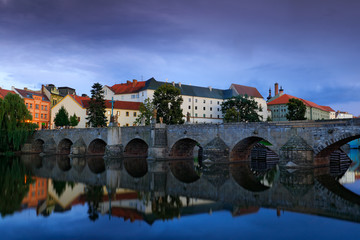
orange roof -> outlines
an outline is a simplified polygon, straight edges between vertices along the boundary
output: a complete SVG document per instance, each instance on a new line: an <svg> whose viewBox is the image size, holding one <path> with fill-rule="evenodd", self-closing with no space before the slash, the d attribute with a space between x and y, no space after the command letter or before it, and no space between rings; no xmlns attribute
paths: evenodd
<svg viewBox="0 0 360 240"><path fill-rule="evenodd" d="M234 84L232 84L236 91L239 95L247 95L253 97L263 98L263 97L258 91L256 88L242 85Z"/></svg>
<svg viewBox="0 0 360 240"><path fill-rule="evenodd" d="M16 93L13 91L0 88L0 98L2 98L2 99L10 92L14 94Z"/></svg>
<svg viewBox="0 0 360 240"><path fill-rule="evenodd" d="M334 112L336 111L331 108L332 107L327 106L320 106L330 112Z"/></svg>
<svg viewBox="0 0 360 240"><path fill-rule="evenodd" d="M69 94L70 98L71 97L76 101L84 108L85 108L84 103L84 101L89 100L91 99L89 97L85 97L74 95Z"/></svg>
<svg viewBox="0 0 360 240"><path fill-rule="evenodd" d="M306 106L314 108L317 108L324 111L331 111L327 108L329 107L324 107L310 101L299 98L286 94L283 95L277 98L272 101L267 103L267 105L271 105L286 104L290 101L288 100L294 98L299 100L303 102Z"/></svg>
<svg viewBox="0 0 360 240"><path fill-rule="evenodd" d="M144 81L142 81L138 82L137 80L133 80L133 82L129 81L127 81L127 83L116 84L110 87L109 88L116 94L122 94L138 92L144 87L146 82Z"/></svg>

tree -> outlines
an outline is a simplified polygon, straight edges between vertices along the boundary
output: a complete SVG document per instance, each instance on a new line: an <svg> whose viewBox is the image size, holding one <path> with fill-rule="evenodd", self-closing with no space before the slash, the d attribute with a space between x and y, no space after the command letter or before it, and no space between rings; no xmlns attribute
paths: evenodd
<svg viewBox="0 0 360 240"><path fill-rule="evenodd" d="M19 150L21 146L38 126L35 124L31 123L32 117L25 104L23 99L17 94L8 93L4 98L5 99L0 99L0 151L15 151Z"/></svg>
<svg viewBox="0 0 360 240"><path fill-rule="evenodd" d="M288 100L290 101L286 104L288 109L288 114L287 112L286 117L289 121L294 120L306 120L305 114L306 112L306 107L304 103L301 100L293 98Z"/></svg>
<svg viewBox="0 0 360 240"><path fill-rule="evenodd" d="M157 122L161 116L165 124L182 124L184 123L182 111L181 106L183 100L180 94L181 94L180 89L177 88L169 84L164 84L157 89L154 93L154 97L153 102L154 105L157 110Z"/></svg>
<svg viewBox="0 0 360 240"><path fill-rule="evenodd" d="M145 99L144 103L141 103L139 109L140 113L135 121L135 124L140 125L141 125L144 123L146 125L150 125L152 116L153 116L153 112L155 108L155 107L152 101L148 98L146 99Z"/></svg>
<svg viewBox="0 0 360 240"><path fill-rule="evenodd" d="M78 118L74 112L74 115L70 117L70 126L74 127L78 125L79 121L78 123Z"/></svg>
<svg viewBox="0 0 360 240"><path fill-rule="evenodd" d="M63 107L65 106L61 106L61 107L57 113L56 114L54 120L55 125L59 127L68 126L69 126L70 122L69 120L69 116L67 110Z"/></svg>
<svg viewBox="0 0 360 240"><path fill-rule="evenodd" d="M89 115L86 119L88 120L88 124L93 127L102 127L106 126L107 122L107 120L105 114L106 110L105 109L104 90L102 88L104 87L99 83L95 83L92 87L91 94L91 98L89 103L89 107L87 108L88 114Z"/></svg>
<svg viewBox="0 0 360 240"><path fill-rule="evenodd" d="M256 101L252 98L247 96L238 95L238 96L233 97L225 101L221 104L222 110L223 115L224 113L224 121L227 122L243 122L241 121L257 122L261 121L261 117L257 112L258 109L259 111L259 107Z"/></svg>

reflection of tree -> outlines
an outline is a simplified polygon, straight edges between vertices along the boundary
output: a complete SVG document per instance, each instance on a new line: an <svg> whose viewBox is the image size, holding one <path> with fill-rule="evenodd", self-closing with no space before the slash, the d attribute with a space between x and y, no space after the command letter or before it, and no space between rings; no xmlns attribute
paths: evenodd
<svg viewBox="0 0 360 240"><path fill-rule="evenodd" d="M180 215L180 208L182 207L182 203L179 197L177 195L177 197L165 195L166 196L160 197L156 197L152 202L152 212L159 218L163 220L167 220L172 219Z"/></svg>
<svg viewBox="0 0 360 240"><path fill-rule="evenodd" d="M53 187L56 193L60 198L61 196L64 192L66 190L66 186L72 187L70 188L73 189L75 185L75 183L73 182L69 182L59 181L53 180Z"/></svg>
<svg viewBox="0 0 360 240"><path fill-rule="evenodd" d="M86 198L88 205L88 210L89 218L91 221L95 221L97 220L99 216L98 211L99 204L102 200L103 196L103 187L101 186L87 186L85 190L86 192Z"/></svg>
<svg viewBox="0 0 360 240"><path fill-rule="evenodd" d="M20 208L23 199L29 190L29 186L32 181L30 172L26 169L24 165L18 159L12 158L13 159L0 158L0 200L0 212L2 217L13 213ZM27 179L27 181L24 180Z"/></svg>

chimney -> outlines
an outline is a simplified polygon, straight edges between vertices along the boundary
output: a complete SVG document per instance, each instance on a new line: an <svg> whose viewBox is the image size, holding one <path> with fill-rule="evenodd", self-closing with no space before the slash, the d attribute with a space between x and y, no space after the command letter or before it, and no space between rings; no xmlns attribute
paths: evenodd
<svg viewBox="0 0 360 240"><path fill-rule="evenodd" d="M131 81L127 80L127 84L131 84Z"/></svg>
<svg viewBox="0 0 360 240"><path fill-rule="evenodd" d="M210 91L212 91L212 87L210 86L208 87Z"/></svg>
<svg viewBox="0 0 360 240"><path fill-rule="evenodd" d="M26 87L24 87L24 90L28 90L28 88Z"/></svg>
<svg viewBox="0 0 360 240"><path fill-rule="evenodd" d="M281 96L282 95L283 95L284 90L283 89L281 85L279 92Z"/></svg>
<svg viewBox="0 0 360 240"><path fill-rule="evenodd" d="M278 83L275 83L275 95L276 97L279 93L279 90Z"/></svg>
<svg viewBox="0 0 360 240"><path fill-rule="evenodd" d="M133 87L135 87L137 83L137 80L135 79L133 79Z"/></svg>
<svg viewBox="0 0 360 240"><path fill-rule="evenodd" d="M267 100L270 100L272 98L271 93L271 88L269 88L269 97L268 95Z"/></svg>

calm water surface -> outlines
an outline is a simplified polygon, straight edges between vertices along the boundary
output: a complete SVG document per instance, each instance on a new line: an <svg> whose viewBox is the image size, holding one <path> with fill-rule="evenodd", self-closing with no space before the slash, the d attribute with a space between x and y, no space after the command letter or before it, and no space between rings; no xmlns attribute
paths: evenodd
<svg viewBox="0 0 360 240"><path fill-rule="evenodd" d="M334 166L330 169L324 169L302 172L298 171L290 172L269 164L227 164L198 167L190 161L173 161L147 164L145 159L119 159L105 162L102 158L37 157L29 155L18 158L1 158L0 173L0 208L1 214L0 225L1 239L197 239L201 238L214 239L360 239L360 211L359 150L350 150L349 155L354 162L349 166Z"/></svg>

